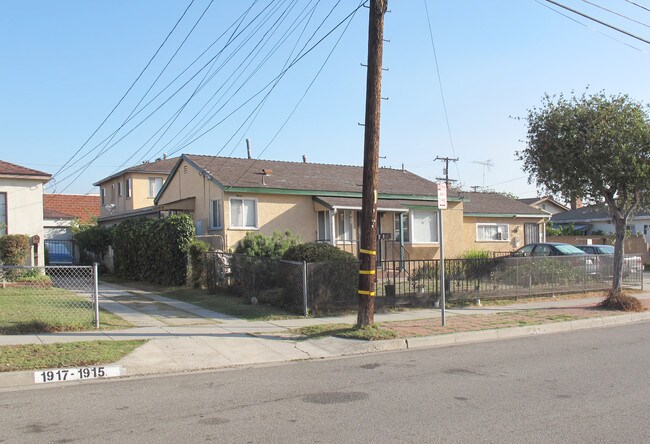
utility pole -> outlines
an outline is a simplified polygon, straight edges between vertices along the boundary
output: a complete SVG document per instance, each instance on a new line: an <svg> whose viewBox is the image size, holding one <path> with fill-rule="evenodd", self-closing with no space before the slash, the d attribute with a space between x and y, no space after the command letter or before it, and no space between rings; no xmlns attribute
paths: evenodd
<svg viewBox="0 0 650 444"><path fill-rule="evenodd" d="M359 285L358 293L359 298L357 326L362 327L372 326L374 322L376 279L377 219L378 176L379 156L381 90L383 43L384 16L387 9L387 0L370 0L369 13L368 48L364 149L361 227Z"/></svg>
<svg viewBox="0 0 650 444"><path fill-rule="evenodd" d="M470 187L473 193L474 192L478 192L478 189L482 187L480 186L470 186Z"/></svg>
<svg viewBox="0 0 650 444"><path fill-rule="evenodd" d="M441 161L445 162L444 175L445 175L444 180L448 189L450 188L450 184L451 182L455 182L457 180L449 179L449 162L456 162L459 160L458 157L454 158L446 157L437 157L433 160L436 161ZM438 178L438 180L443 180L443 178Z"/></svg>

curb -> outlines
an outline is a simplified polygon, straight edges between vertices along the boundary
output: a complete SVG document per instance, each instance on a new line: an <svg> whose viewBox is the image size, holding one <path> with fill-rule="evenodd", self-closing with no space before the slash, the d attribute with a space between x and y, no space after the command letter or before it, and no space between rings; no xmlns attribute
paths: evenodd
<svg viewBox="0 0 650 444"><path fill-rule="evenodd" d="M646 312L612 316L598 317L569 321L528 326L454 333L431 336L384 340L367 343L363 341L354 341L349 349L327 356L313 356L307 360L313 360L325 357L350 356L411 349L441 347L455 345L534 336L538 335L558 333L631 324L650 320L650 312ZM3 389L26 388L35 388L34 377L34 370L0 373L0 393ZM167 369L154 373L132 373L125 366L123 376L115 380L126 377L168 375L191 372L192 370L175 371L174 369ZM80 383L106 381L105 379L94 379L86 381L74 381ZM71 382L52 383L44 387L60 386ZM222 367L215 368L197 368L196 371L215 370ZM275 363L280 361L254 363L253 365ZM239 365L235 364L227 367L236 367ZM295 361L294 358L283 362Z"/></svg>

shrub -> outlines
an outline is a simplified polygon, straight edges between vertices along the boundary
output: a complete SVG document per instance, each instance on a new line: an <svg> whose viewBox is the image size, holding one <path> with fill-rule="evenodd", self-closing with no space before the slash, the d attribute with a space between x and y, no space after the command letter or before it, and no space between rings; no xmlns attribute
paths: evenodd
<svg viewBox="0 0 650 444"><path fill-rule="evenodd" d="M16 266L24 265L25 262L29 256L30 250L29 238L27 235L17 234L12 235L5 235L0 238L0 259L5 265Z"/></svg>
<svg viewBox="0 0 650 444"><path fill-rule="evenodd" d="M310 263L319 262L358 262L357 258L352 254L337 248L330 244L312 242L293 246L286 251L282 257L284 260L306 262Z"/></svg>
<svg viewBox="0 0 650 444"><path fill-rule="evenodd" d="M96 225L98 224L85 224L83 225L75 223L72 228L74 240L81 251L86 251L94 254L98 256L106 254L109 247L112 243L113 229Z"/></svg>
<svg viewBox="0 0 650 444"><path fill-rule="evenodd" d="M477 249L472 249L474 250L468 250L462 253L461 258L462 259L488 259L492 256L491 255L489 251Z"/></svg>
<svg viewBox="0 0 650 444"><path fill-rule="evenodd" d="M299 238L288 231L282 233L275 231L272 236L265 236L259 233L247 233L245 237L239 242L235 250L235 254L243 254L248 256L261 257L266 257L274 259L278 259L282 257L285 252L291 247L299 244Z"/></svg>
<svg viewBox="0 0 650 444"><path fill-rule="evenodd" d="M115 231L113 244L115 272L118 276L129 279L153 282L164 285L184 285L187 279L188 252L194 236L194 230L192 219L187 215L173 215L163 219L136 218L126 220L118 225Z"/></svg>
<svg viewBox="0 0 650 444"><path fill-rule="evenodd" d="M194 239L189 248L190 266L190 279L194 288L201 288L207 285L206 274L206 254L209 250L209 245L205 242Z"/></svg>

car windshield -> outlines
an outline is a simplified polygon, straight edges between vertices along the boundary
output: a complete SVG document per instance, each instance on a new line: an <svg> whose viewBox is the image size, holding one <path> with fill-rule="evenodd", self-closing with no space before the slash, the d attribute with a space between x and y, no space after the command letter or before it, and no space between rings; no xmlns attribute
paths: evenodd
<svg viewBox="0 0 650 444"><path fill-rule="evenodd" d="M609 246L601 246L597 249L600 254L614 254L614 248L615 247L607 245Z"/></svg>
<svg viewBox="0 0 650 444"><path fill-rule="evenodd" d="M566 244L558 244L560 245L555 245L556 249L564 255L582 255L586 254L583 251L572 245Z"/></svg>

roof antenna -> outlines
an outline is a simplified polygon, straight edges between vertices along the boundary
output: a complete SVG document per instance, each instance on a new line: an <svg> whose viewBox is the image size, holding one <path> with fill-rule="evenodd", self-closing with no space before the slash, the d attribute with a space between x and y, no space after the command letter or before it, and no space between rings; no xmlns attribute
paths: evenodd
<svg viewBox="0 0 650 444"><path fill-rule="evenodd" d="M247 150L247 155L248 159L250 159L252 158L251 153L251 141L248 137L246 140Z"/></svg>

